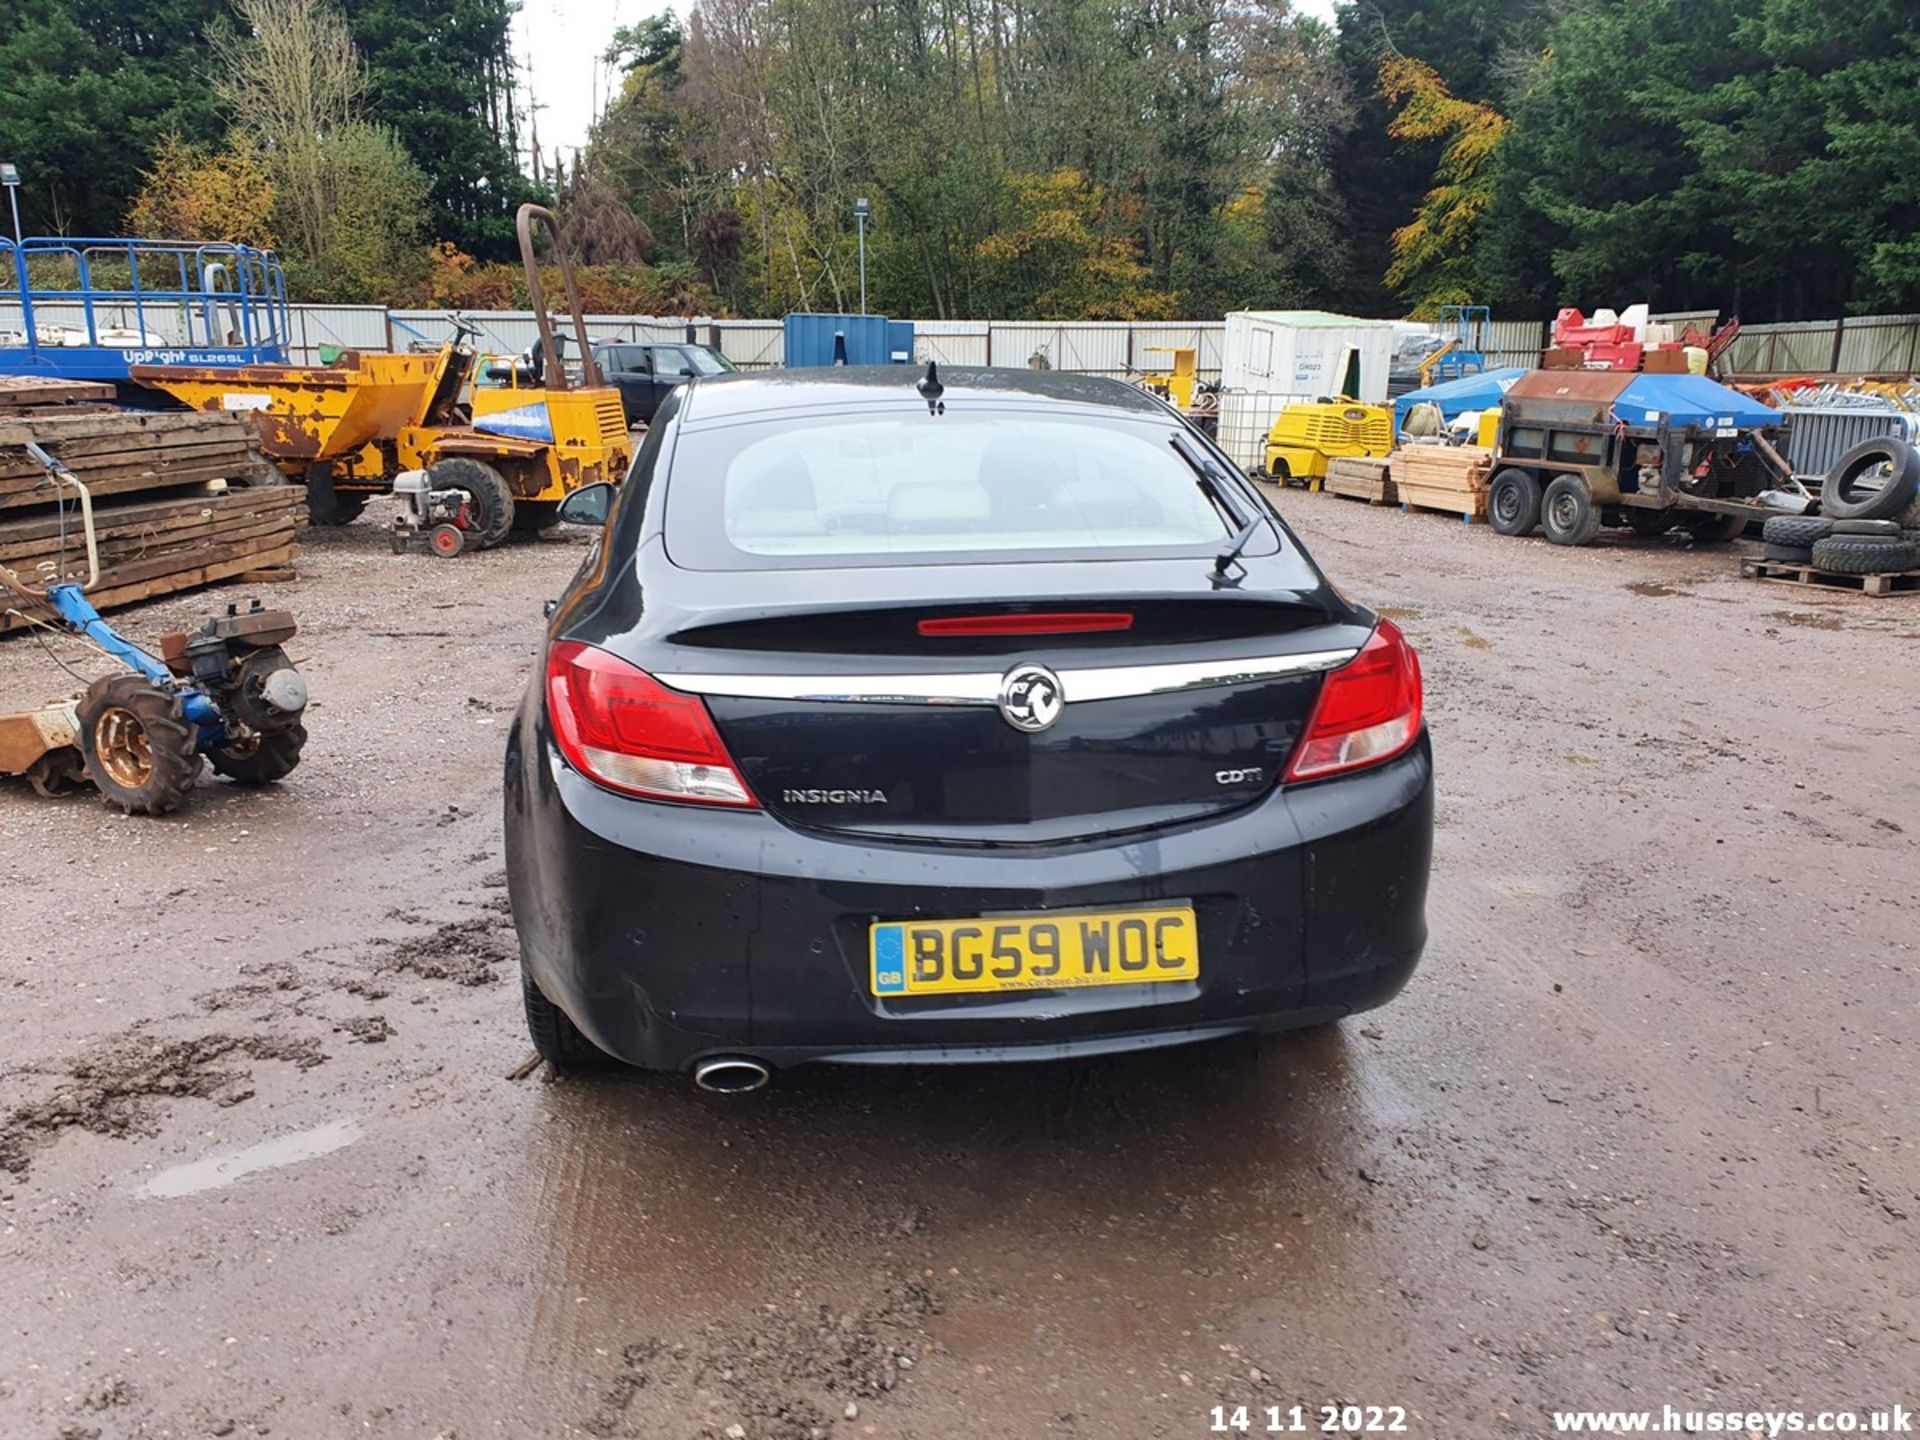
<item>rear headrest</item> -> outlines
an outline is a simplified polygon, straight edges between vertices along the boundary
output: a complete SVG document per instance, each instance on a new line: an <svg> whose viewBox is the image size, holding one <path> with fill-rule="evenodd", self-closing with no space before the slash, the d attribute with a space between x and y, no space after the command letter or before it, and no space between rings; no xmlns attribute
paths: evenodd
<svg viewBox="0 0 1920 1440"><path fill-rule="evenodd" d="M897 483L889 491L887 509L888 521L910 524L935 523L945 525L967 524L988 521L992 514L992 499L982 485L939 481Z"/></svg>
<svg viewBox="0 0 1920 1440"><path fill-rule="evenodd" d="M777 458L763 470L744 477L731 498L735 507L746 510L814 511L817 507L816 494L810 468L804 456L786 455Z"/></svg>

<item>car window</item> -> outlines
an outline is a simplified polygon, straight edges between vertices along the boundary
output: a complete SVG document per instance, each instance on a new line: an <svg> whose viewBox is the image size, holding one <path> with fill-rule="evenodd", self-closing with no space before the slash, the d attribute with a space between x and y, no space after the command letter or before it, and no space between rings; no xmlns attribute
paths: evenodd
<svg viewBox="0 0 1920 1440"><path fill-rule="evenodd" d="M688 480L669 484L667 542L678 563L722 569L880 562L900 557L988 555L1060 550L1104 555L1178 553L1186 547L1215 546L1232 529L1207 497L1162 425L950 411L939 418L917 415L807 417L681 433L671 469Z"/></svg>
<svg viewBox="0 0 1920 1440"><path fill-rule="evenodd" d="M632 370L637 352L633 346L608 346L599 353L599 363L604 370L623 371Z"/></svg>
<svg viewBox="0 0 1920 1440"><path fill-rule="evenodd" d="M706 375L726 373L734 369L731 363L708 348L695 346L687 348L683 353L686 358L684 363L698 375Z"/></svg>

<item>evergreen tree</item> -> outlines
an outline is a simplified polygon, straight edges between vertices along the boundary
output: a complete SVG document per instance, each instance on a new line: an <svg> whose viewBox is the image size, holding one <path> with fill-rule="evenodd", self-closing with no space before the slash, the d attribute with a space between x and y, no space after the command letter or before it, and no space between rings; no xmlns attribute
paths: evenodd
<svg viewBox="0 0 1920 1440"><path fill-rule="evenodd" d="M185 145L218 147L225 127L212 86L205 36L209 26L229 13L222 0L0 0L0 158L20 167L22 224L26 232L113 236L142 184L142 172L167 136Z"/></svg>
<svg viewBox="0 0 1920 1440"><path fill-rule="evenodd" d="M368 119L389 126L430 181L430 232L482 260L518 256L513 220L520 202L542 198L518 168L514 83L508 32L515 0L345 0L344 7L357 45L368 64L370 79L365 108Z"/></svg>

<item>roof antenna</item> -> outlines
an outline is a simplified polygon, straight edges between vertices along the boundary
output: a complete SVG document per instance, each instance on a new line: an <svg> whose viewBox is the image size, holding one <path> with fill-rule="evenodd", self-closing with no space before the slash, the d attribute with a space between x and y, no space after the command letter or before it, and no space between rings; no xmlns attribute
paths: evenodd
<svg viewBox="0 0 1920 1440"><path fill-rule="evenodd" d="M937 362L930 359L924 376L917 382L915 387L919 394L927 401L930 415L944 414L944 405L940 398L944 392L944 386L938 377Z"/></svg>

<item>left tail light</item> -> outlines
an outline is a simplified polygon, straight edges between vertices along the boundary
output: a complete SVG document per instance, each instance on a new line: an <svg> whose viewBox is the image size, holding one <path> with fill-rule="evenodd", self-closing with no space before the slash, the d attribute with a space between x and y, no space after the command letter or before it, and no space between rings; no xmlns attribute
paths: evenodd
<svg viewBox="0 0 1920 1440"><path fill-rule="evenodd" d="M580 772L610 789L647 798L757 809L757 802L732 760L702 699L668 688L638 668L595 646L562 640L550 646L546 675L548 713L553 733L564 757Z"/></svg>
<svg viewBox="0 0 1920 1440"><path fill-rule="evenodd" d="M1340 668L1328 673L1306 731L1283 773L1286 781L1315 780L1375 765L1399 755L1412 746L1419 735L1423 711L1422 679L1417 654L1394 623L1383 619L1357 655Z"/></svg>

